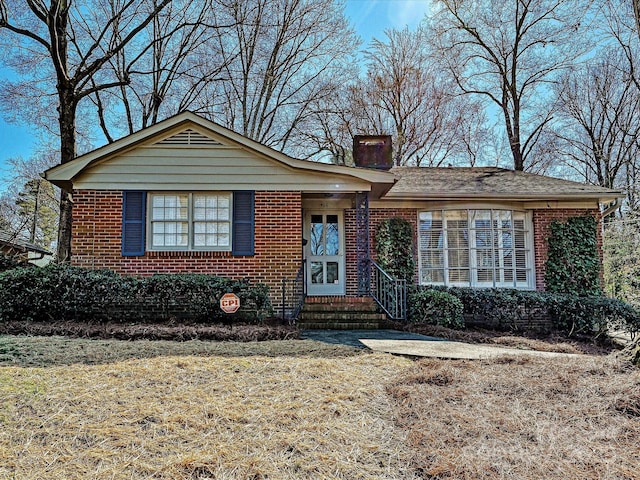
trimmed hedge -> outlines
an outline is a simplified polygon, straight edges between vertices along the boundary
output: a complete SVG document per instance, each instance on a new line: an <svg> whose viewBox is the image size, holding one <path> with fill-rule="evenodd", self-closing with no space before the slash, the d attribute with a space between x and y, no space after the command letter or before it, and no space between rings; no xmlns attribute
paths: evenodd
<svg viewBox="0 0 640 480"><path fill-rule="evenodd" d="M411 293L408 301L409 313L409 318L414 322L421 322L453 328L464 329L463 305L461 301L453 295L447 292L429 289L414 289Z"/></svg>
<svg viewBox="0 0 640 480"><path fill-rule="evenodd" d="M140 278L124 276L105 270L93 270L61 264L54 264L41 268L19 268L0 273L0 321L28 320L33 321L56 321L79 320L93 322L142 322L153 323L173 321L214 322L259 321L272 313L266 285L254 285L246 280L235 280L209 275L186 274L170 275L158 275ZM237 313L230 315L220 311L219 299L226 292L233 292L240 298L241 308Z"/></svg>
<svg viewBox="0 0 640 480"><path fill-rule="evenodd" d="M634 334L640 332L640 313L630 305L618 300L598 296L582 297L566 294L517 290L513 289L478 289L455 287L433 287L415 286L409 297L409 312L411 321L422 321L421 312L425 308L422 303L428 296L421 292L436 291L448 293L461 301L464 316L486 325L505 330L517 330L527 326L531 327L539 325L544 318L551 329L562 331L570 335L576 333L585 333L598 336L603 333L610 327L627 331Z"/></svg>

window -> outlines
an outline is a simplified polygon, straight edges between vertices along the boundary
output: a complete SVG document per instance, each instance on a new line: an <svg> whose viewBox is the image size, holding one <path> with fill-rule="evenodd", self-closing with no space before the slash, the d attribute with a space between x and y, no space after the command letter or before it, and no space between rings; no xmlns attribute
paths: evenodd
<svg viewBox="0 0 640 480"><path fill-rule="evenodd" d="M446 210L424 211L419 214L419 264L420 284L426 284L456 286L534 288L534 283L530 216L524 211L496 210Z"/></svg>
<svg viewBox="0 0 640 480"><path fill-rule="evenodd" d="M150 250L231 250L231 193L184 193L172 194L150 194Z"/></svg>

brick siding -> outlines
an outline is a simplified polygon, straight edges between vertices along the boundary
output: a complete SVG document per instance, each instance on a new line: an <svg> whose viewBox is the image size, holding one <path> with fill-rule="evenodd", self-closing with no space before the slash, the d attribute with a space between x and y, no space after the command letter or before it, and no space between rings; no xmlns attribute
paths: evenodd
<svg viewBox="0 0 640 480"><path fill-rule="evenodd" d="M145 276L160 273L204 273L236 278L248 278L252 281L266 284L270 287L272 300L277 303L283 278L294 278L299 268L302 255L302 212L300 192L255 192L255 255L235 257L229 252L147 252L141 257L123 257L121 253L122 213L122 192L111 190L81 190L74 192L73 254L72 261L75 265L92 268L106 268L124 274ZM551 222L565 220L572 216L593 215L600 226L601 216L597 209L546 209L533 211L533 222L536 280L537 289L543 291L548 238ZM357 258L356 249L357 239L355 209L347 209L345 213L346 273L346 295L357 295ZM398 216L410 222L414 231L414 250L416 254L416 267L415 278L417 278L417 228L418 210L414 208L400 209L370 209L369 215L370 221L369 233L372 256L375 260L375 232L382 219ZM598 227L598 244L602 255L602 234Z"/></svg>
<svg viewBox="0 0 640 480"><path fill-rule="evenodd" d="M589 215L593 215L600 227L601 215L597 209L547 209L533 211L533 224L536 282L536 290L545 291L544 277L546 269L547 251L547 240L550 234L550 224L554 221L565 221L571 217ZM380 222L386 218L397 217L403 218L411 223L414 233L414 247L416 267L414 280L418 278L418 262L417 233L418 209L411 208L407 209L370 209L370 242L372 259L376 257L375 232ZM357 291L356 249L355 210L351 209L345 212L345 230L347 263L346 267L347 285L347 295L355 295ZM602 260L602 239L601 228L597 228L597 236L599 252ZM601 282L603 281L601 270Z"/></svg>
<svg viewBox="0 0 640 480"><path fill-rule="evenodd" d="M345 232L346 254L346 291L347 295L357 295L357 254L356 247L357 243L356 220L356 216L355 209L349 209L345 211ZM370 249L372 259L376 261L376 248L375 237L378 226L383 220L388 218L399 217L404 219L411 223L414 233L414 251L416 256L416 265L415 278L417 278L417 237L414 232L417 232L417 209L370 209L369 214L369 227Z"/></svg>
<svg viewBox="0 0 640 480"><path fill-rule="evenodd" d="M270 287L272 300L279 298L283 278L294 278L299 268L302 255L302 237L301 192L255 192L255 256L232 256L230 252L178 252L148 252L138 257L123 257L121 253L122 218L122 192L111 190L80 190L74 192L72 261L75 265L97 269L106 268L120 273L141 276L163 273L189 273L212 274L233 278L248 278L253 282L266 284Z"/></svg>

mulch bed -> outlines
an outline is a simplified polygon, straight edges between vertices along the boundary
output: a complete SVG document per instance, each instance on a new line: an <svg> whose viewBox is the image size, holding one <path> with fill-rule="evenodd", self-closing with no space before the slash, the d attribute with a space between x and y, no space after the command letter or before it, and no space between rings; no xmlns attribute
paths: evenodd
<svg viewBox="0 0 640 480"><path fill-rule="evenodd" d="M75 321L55 322L12 321L0 324L0 334L43 336L63 336L77 338L111 339L126 340L171 340L178 341L201 340L224 341L257 341L295 339L299 338L299 331L294 327L285 325L253 324L235 324L231 325L217 324L210 325L194 324L132 324L110 323L99 324Z"/></svg>

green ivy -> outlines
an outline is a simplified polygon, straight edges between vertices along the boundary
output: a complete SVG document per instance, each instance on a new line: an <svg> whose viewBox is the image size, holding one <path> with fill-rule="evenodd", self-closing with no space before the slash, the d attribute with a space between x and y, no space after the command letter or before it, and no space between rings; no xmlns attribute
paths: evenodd
<svg viewBox="0 0 640 480"><path fill-rule="evenodd" d="M376 242L376 250L378 262L383 269L392 276L401 279L412 281L415 269L415 262L413 252L413 229L411 223L404 219L399 217L394 217L380 222L377 229L375 238Z"/></svg>
<svg viewBox="0 0 640 480"><path fill-rule="evenodd" d="M569 294L579 296L601 295L600 277L599 276L601 268L597 242L597 225L594 216L570 217L566 222L553 222L550 227L551 233L548 239L548 259L546 265L545 282L547 292Z"/></svg>

